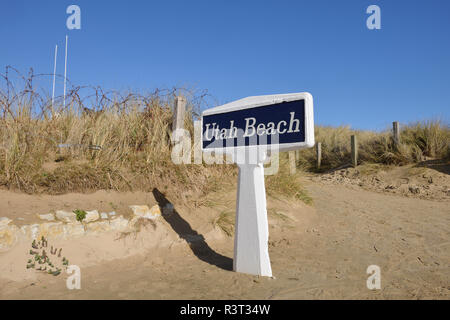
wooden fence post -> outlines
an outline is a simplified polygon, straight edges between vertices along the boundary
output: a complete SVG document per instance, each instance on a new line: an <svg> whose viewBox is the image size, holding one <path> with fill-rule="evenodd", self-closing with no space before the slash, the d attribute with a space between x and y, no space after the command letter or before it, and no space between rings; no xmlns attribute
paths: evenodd
<svg viewBox="0 0 450 320"><path fill-rule="evenodd" d="M289 158L290 170L290 174L295 174L296 172L296 158L295 151L289 151Z"/></svg>
<svg viewBox="0 0 450 320"><path fill-rule="evenodd" d="M175 99L174 111L173 118L173 124L172 131L174 131L177 129L184 129L185 110L186 108L186 98L185 98L181 96L177 96Z"/></svg>
<svg viewBox="0 0 450 320"><path fill-rule="evenodd" d="M351 135L351 145L352 159L352 163L354 167L357 167L358 155L358 150L357 139L356 135Z"/></svg>
<svg viewBox="0 0 450 320"><path fill-rule="evenodd" d="M320 169L321 165L322 150L321 149L321 142L318 142L316 145L317 164L317 169Z"/></svg>
<svg viewBox="0 0 450 320"><path fill-rule="evenodd" d="M400 144L400 126L398 121L394 121L396 122L393 122L393 138L395 146Z"/></svg>

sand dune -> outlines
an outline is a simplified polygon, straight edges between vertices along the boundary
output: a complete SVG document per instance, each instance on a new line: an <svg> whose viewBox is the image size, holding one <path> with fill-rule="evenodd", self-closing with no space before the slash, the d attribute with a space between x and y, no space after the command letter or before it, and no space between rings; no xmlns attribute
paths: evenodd
<svg viewBox="0 0 450 320"><path fill-rule="evenodd" d="M148 224L140 233L123 235L115 233L56 242L56 246L63 247L72 264L80 265L82 273L82 290L67 290L65 282L68 275L52 276L25 269L27 248L24 244L0 255L0 298L55 299L118 299L126 298L149 299L385 299L450 299L450 208L448 200L435 201L374 192L351 186L325 183L304 177L303 181L314 202L312 206L290 200L268 197L268 204L270 235L269 246L274 278L264 278L231 272L234 239L227 235L217 222L217 217L224 213L234 211L235 190L212 195L198 206L175 203L176 214L170 218L162 218L153 226ZM369 290L366 286L368 265L378 265L381 269L381 290ZM99 198L99 193L86 196ZM147 200L153 197L147 193Z"/></svg>

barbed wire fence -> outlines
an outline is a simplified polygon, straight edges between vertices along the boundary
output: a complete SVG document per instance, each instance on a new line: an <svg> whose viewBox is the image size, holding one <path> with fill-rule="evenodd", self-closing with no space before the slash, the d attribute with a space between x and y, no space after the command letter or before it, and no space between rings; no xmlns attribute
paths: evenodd
<svg viewBox="0 0 450 320"><path fill-rule="evenodd" d="M206 90L179 88L175 87L162 89L158 88L144 94L136 92L122 92L115 90L105 90L101 86L85 85L75 85L67 78L68 89L65 98L65 109L63 102L64 98L61 94L56 96L53 105L51 96L46 88L54 74L35 73L31 67L25 75L13 66L5 66L5 72L0 74L0 125L9 126L7 119L17 123L19 118L28 117L29 121L47 120L51 122L69 111L81 116L95 117L106 111L123 114L137 108L143 117L151 116L152 109L156 106L163 106L168 109L172 108L174 99L180 95L185 96L192 115L194 119L200 118L201 110L206 107L217 104L217 100ZM95 151L108 146L72 144L65 142L63 138L57 139L40 135L39 138L50 140L57 148L76 147L85 147ZM56 74L57 79L64 80L64 75Z"/></svg>

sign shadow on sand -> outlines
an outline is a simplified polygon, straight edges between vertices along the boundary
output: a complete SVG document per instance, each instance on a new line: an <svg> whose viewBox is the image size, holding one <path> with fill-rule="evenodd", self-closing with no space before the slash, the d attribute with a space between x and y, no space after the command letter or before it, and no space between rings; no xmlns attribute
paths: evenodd
<svg viewBox="0 0 450 320"><path fill-rule="evenodd" d="M220 268L231 272L233 268L233 260L214 251L206 242L203 236L196 231L192 229L189 223L180 216L176 209L174 209L172 214L168 215L162 215L163 217L177 234L188 243L190 248L196 257L203 261ZM155 187L152 192L161 209L171 202Z"/></svg>

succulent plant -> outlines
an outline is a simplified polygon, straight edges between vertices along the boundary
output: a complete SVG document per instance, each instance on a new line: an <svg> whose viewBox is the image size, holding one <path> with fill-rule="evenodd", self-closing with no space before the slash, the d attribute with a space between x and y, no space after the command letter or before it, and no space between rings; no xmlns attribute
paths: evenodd
<svg viewBox="0 0 450 320"><path fill-rule="evenodd" d="M47 247L48 242L47 241L43 235L41 238L41 241L39 242L42 242L42 247Z"/></svg>
<svg viewBox="0 0 450 320"><path fill-rule="evenodd" d="M48 248L48 243L47 239L42 235L39 241L34 239L31 245L33 249L30 249L29 254L32 255L31 259L28 259L26 269L35 268L35 263L38 262L36 270L44 272L56 276L60 274L62 269L58 267L59 264L55 265L50 259L50 257L45 249L42 248ZM49 249L52 256L58 254L58 258L61 258L62 248L57 248L52 245ZM62 257L62 266L68 266L69 262L66 257ZM83 210L79 214L83 215Z"/></svg>

